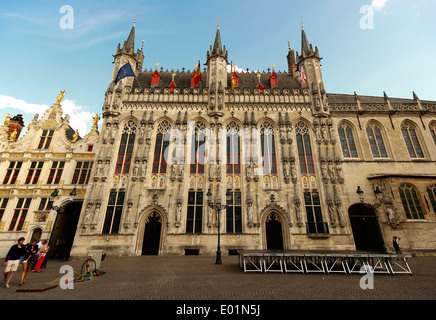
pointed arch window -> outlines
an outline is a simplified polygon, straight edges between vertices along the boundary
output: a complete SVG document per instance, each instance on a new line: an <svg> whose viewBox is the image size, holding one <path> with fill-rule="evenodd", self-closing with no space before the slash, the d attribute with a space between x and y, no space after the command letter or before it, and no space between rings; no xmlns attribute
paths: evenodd
<svg viewBox="0 0 436 320"><path fill-rule="evenodd" d="M350 125L346 122L344 121L340 123L338 130L339 138L344 158L358 158L358 154L354 138L352 129Z"/></svg>
<svg viewBox="0 0 436 320"><path fill-rule="evenodd" d="M429 126L432 137L435 144L436 146L436 122L434 121L429 125L431 126Z"/></svg>
<svg viewBox="0 0 436 320"><path fill-rule="evenodd" d="M411 158L424 158L424 155L420 144L417 135L416 131L414 127L411 123L406 121L402 124L401 128L402 132L409 154Z"/></svg>
<svg viewBox="0 0 436 320"><path fill-rule="evenodd" d="M369 122L366 129L367 135L372 153L374 158L386 158L388 157L386 149L381 130L378 124L377 125L374 121L370 121L372 122Z"/></svg>
<svg viewBox="0 0 436 320"><path fill-rule="evenodd" d="M431 204L433 208L434 213L436 214L436 185L434 185L427 188L427 193L430 199Z"/></svg>
<svg viewBox="0 0 436 320"><path fill-rule="evenodd" d="M315 171L312 152L311 147L309 132L308 126L303 122L301 121L297 123L295 128L299 160L301 173L304 174L315 174Z"/></svg>
<svg viewBox="0 0 436 320"><path fill-rule="evenodd" d="M160 173L165 175L167 168L167 164L168 150L170 139L170 131L171 127L170 123L166 120L164 120L158 125L156 137L155 147L153 160L152 173L155 174Z"/></svg>
<svg viewBox="0 0 436 320"><path fill-rule="evenodd" d="M406 214L407 219L424 219L424 216L420 202L418 198L418 194L413 186L406 184L402 184L399 188L400 197Z"/></svg>
<svg viewBox="0 0 436 320"><path fill-rule="evenodd" d="M130 169L132 158L134 145L135 141L137 126L133 121L128 121L130 122L126 123L123 129L117 160L115 171L115 174L128 174Z"/></svg>
<svg viewBox="0 0 436 320"><path fill-rule="evenodd" d="M274 134L272 125L268 122L264 122L261 126L260 130L261 138L262 163L263 170L263 174L277 174L277 170L276 153L275 147Z"/></svg>
<svg viewBox="0 0 436 320"><path fill-rule="evenodd" d="M240 128L236 122L232 121L227 125L226 142L227 157L226 174L240 174L240 137L239 132Z"/></svg>
<svg viewBox="0 0 436 320"><path fill-rule="evenodd" d="M204 172L205 143L206 135L205 130L206 128L203 122L196 122L193 135L192 136L191 152L190 173L193 174L203 174Z"/></svg>

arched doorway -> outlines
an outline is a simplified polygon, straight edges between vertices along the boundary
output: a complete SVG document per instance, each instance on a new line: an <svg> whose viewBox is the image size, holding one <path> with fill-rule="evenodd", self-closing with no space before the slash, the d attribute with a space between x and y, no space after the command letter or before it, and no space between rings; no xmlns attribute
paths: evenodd
<svg viewBox="0 0 436 320"><path fill-rule="evenodd" d="M29 242L34 239L38 242L40 241L42 234L42 229L40 228L35 228L33 232Z"/></svg>
<svg viewBox="0 0 436 320"><path fill-rule="evenodd" d="M385 252L386 250L376 214L374 209L368 205L362 204L353 204L348 211L351 225L356 247L356 250L380 252Z"/></svg>
<svg viewBox="0 0 436 320"><path fill-rule="evenodd" d="M49 250L48 257L52 259L59 259L68 260L73 243L82 206L83 201L78 201L76 202L71 202L63 206L61 206L57 215L53 229L49 241Z"/></svg>
<svg viewBox="0 0 436 320"><path fill-rule="evenodd" d="M283 242L282 223L279 216L273 211L268 216L266 219L265 224L266 240L266 244L267 250L280 250L284 249Z"/></svg>
<svg viewBox="0 0 436 320"><path fill-rule="evenodd" d="M143 243L142 248L142 255L158 255L159 251L161 234L162 225L161 216L154 210L147 218L145 226Z"/></svg>

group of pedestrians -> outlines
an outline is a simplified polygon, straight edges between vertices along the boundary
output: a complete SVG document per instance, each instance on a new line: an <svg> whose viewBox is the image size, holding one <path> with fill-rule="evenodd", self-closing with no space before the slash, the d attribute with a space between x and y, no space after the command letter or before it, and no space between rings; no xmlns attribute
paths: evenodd
<svg viewBox="0 0 436 320"><path fill-rule="evenodd" d="M20 237L15 245L11 247L5 258L5 264L4 277L2 284L5 288L9 288L9 283L14 273L17 271L20 264L22 265L21 281L19 285L21 286L25 284L26 277L31 270L35 272L40 272L41 267L46 259L46 255L49 247L46 240L42 240L38 242L34 239L26 245L24 245L25 238Z"/></svg>

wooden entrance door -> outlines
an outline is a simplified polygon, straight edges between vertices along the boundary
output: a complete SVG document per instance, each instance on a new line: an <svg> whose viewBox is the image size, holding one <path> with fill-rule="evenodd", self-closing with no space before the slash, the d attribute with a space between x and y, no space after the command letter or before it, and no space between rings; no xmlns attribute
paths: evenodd
<svg viewBox="0 0 436 320"><path fill-rule="evenodd" d="M364 204L355 204L348 209L349 213L350 221L357 250L367 251L382 252L386 251L386 250L378 222L378 220L374 209Z"/></svg>
<svg viewBox="0 0 436 320"><path fill-rule="evenodd" d="M266 220L265 227L266 236L267 250L279 250L283 249L283 243L282 224L280 219L276 213L273 212L269 214Z"/></svg>
<svg viewBox="0 0 436 320"><path fill-rule="evenodd" d="M143 243L142 250L142 255L158 255L159 251L161 233L161 229L162 225L160 216L154 211L148 218L145 227Z"/></svg>

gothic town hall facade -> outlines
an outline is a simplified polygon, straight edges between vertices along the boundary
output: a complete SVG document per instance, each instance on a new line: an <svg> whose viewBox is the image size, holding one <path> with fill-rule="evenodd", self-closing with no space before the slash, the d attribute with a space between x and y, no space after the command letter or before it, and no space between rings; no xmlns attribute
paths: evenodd
<svg viewBox="0 0 436 320"><path fill-rule="evenodd" d="M28 131L21 139L13 127L25 125L18 116L6 120L1 129L0 244L3 255L19 236L49 239L52 257L85 256L90 250L102 249L109 255L160 255L215 254L219 226L221 237L221 248L224 255L243 249L270 250L359 250L392 253L392 236L400 236L402 250L423 254L436 253L436 102L420 100L414 92L409 99L392 98L385 93L381 97L326 93L318 48L311 45L303 28L300 53L289 48L287 72L275 71L274 66L266 72L236 72L232 67L218 28L203 65L191 71L154 69L143 70L143 48L135 50L135 24L126 41L115 50L113 71L102 108L103 125L98 129L96 118L90 132L83 138L77 136L62 115L61 98L39 119L38 114L28 126ZM225 205L219 214L210 204Z"/></svg>

